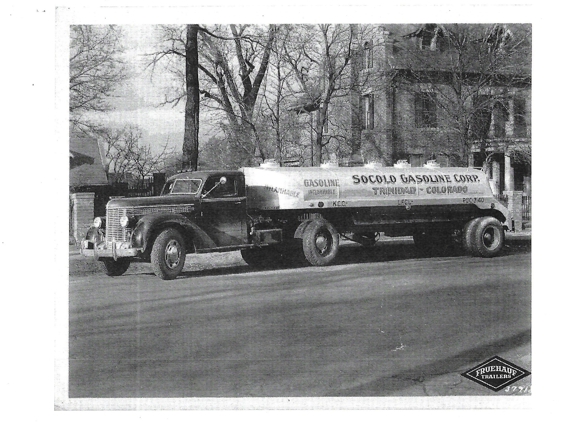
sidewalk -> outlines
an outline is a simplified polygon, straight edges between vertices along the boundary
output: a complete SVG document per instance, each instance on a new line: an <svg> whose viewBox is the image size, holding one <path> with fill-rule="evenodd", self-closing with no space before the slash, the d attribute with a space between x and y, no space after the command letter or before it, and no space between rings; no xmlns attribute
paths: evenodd
<svg viewBox="0 0 573 422"><path fill-rule="evenodd" d="M531 241L531 235L532 237L531 228L527 228L519 232L506 232L506 240L510 242L511 241Z"/></svg>

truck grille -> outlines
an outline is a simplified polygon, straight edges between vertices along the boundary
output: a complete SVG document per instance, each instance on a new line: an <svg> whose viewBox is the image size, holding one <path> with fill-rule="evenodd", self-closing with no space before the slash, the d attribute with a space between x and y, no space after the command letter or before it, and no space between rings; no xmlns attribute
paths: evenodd
<svg viewBox="0 0 573 422"><path fill-rule="evenodd" d="M193 211L194 207L193 205L174 205L172 206L159 206L139 207L117 208L107 209L106 228L106 242L112 242L113 239L116 242L124 242L129 240L129 233L131 229L125 229L120 226L120 218L123 216L138 217L149 214L156 213L188 213Z"/></svg>
<svg viewBox="0 0 573 422"><path fill-rule="evenodd" d="M123 208L114 208L107 210L106 227L106 242L110 242L114 241L119 242L127 241L127 234L125 229L120 226L120 217L127 215L127 209Z"/></svg>

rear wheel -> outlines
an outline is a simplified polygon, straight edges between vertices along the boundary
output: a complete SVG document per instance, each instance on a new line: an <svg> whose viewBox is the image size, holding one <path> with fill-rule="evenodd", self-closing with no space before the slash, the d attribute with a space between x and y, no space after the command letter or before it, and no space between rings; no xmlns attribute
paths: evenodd
<svg viewBox="0 0 573 422"><path fill-rule="evenodd" d="M175 229L171 228L161 232L157 237L153 245L151 253L151 262L154 273L159 277L165 280L170 280L176 278L181 272L184 266L186 253L184 240L180 233Z"/></svg>
<svg viewBox="0 0 573 422"><path fill-rule="evenodd" d="M474 248L474 243L472 240L475 235L475 229L481 218L475 218L466 223L462 231L462 246L465 252L471 255L477 255L477 251Z"/></svg>
<svg viewBox="0 0 573 422"><path fill-rule="evenodd" d="M113 277L122 275L126 272L130 265L130 260L120 259L116 260L110 259L103 259L101 261L103 265L104 270L107 275Z"/></svg>
<svg viewBox="0 0 573 422"><path fill-rule="evenodd" d="M306 228L303 233L303 250L305 258L311 265L318 266L323 266L332 263L338 254L339 246L339 234L332 224L325 220L313 220Z"/></svg>
<svg viewBox="0 0 573 422"><path fill-rule="evenodd" d="M476 223L473 234L471 238L471 247L475 252L475 254L484 257L494 257L500 253L504 245L505 235L502 224L495 217L483 217L478 219L479 221Z"/></svg>

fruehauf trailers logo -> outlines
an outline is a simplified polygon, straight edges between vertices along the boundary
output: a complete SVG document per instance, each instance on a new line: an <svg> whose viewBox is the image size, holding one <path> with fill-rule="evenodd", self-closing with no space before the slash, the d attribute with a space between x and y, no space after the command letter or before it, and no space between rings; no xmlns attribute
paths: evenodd
<svg viewBox="0 0 573 422"><path fill-rule="evenodd" d="M497 356L488 360L462 374L461 375L486 387L496 392L531 374L530 372L512 363Z"/></svg>

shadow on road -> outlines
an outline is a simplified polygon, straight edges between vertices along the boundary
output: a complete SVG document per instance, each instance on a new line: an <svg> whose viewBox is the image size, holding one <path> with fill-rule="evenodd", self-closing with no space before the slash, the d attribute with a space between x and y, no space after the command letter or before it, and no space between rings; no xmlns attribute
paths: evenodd
<svg viewBox="0 0 573 422"><path fill-rule="evenodd" d="M397 261L404 260L446 257L460 257L465 255L464 251L457 247L436 247L426 250L422 250L415 248L412 242L395 242L379 243L373 247L364 247L355 243L343 245L335 263L331 266ZM305 267L303 265L278 265L273 268L259 269L247 266L229 266L207 269L200 269L188 271L183 271L178 279L186 277L194 278L251 273L273 270L282 270ZM530 241L517 240L507 244L501 256L513 255L528 252L532 249ZM186 260L192 260L193 255L189 255ZM214 260L218 259L214 254ZM154 275L150 272L145 274Z"/></svg>

